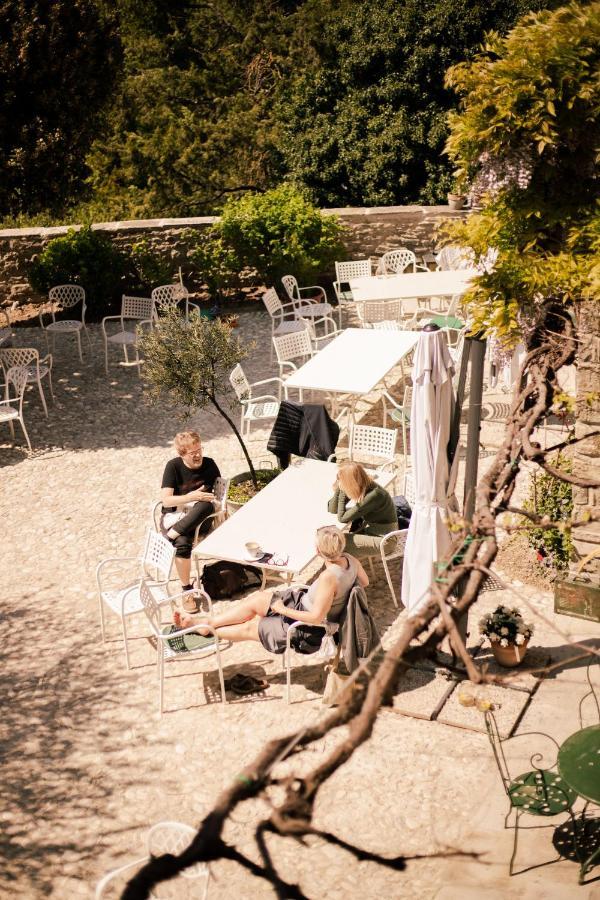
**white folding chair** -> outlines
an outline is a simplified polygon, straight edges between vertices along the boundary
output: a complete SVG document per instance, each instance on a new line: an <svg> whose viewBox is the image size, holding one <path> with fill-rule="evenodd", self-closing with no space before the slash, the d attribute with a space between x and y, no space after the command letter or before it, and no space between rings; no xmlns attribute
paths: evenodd
<svg viewBox="0 0 600 900"><path fill-rule="evenodd" d="M380 261L379 266L382 274L401 274L411 267L413 272L419 271L428 271L426 266L417 263L416 255L410 250L406 248L398 248L384 253Z"/></svg>
<svg viewBox="0 0 600 900"><path fill-rule="evenodd" d="M38 389L46 417L48 417L48 411L42 383L43 379L47 377L51 396L54 401L51 373L52 369L52 355L49 353L41 359L38 350L34 348L5 348L0 350L0 363L5 373L14 366L24 366L27 370L27 383L37 383Z"/></svg>
<svg viewBox="0 0 600 900"><path fill-rule="evenodd" d="M395 607L399 606L389 567L389 563L394 560L403 559L408 531L408 529L403 529L390 532L383 537L380 547L380 554L386 578Z"/></svg>
<svg viewBox="0 0 600 900"><path fill-rule="evenodd" d="M300 288L295 277L291 275L284 275L281 280L285 290L291 302L295 306L295 318L309 318L313 320L315 325L324 324L326 332L333 312L333 307L327 301L325 289L317 285ZM301 296L308 291L310 296Z"/></svg>
<svg viewBox="0 0 600 900"><path fill-rule="evenodd" d="M23 406L24 394L28 379L28 366L14 366L6 371L5 394L5 399L0 400L0 424L7 422L11 431L11 435L14 441L15 436L13 420L18 420L26 439L29 451L32 451L31 443L25 425L23 415Z"/></svg>
<svg viewBox="0 0 600 900"><path fill-rule="evenodd" d="M372 266L370 258L368 259L339 262L335 262L336 276L336 280L333 285L338 302L339 320L339 327L342 328L342 315L344 306L351 307L354 302L353 296L348 283L350 279L362 277L369 277L372 273Z"/></svg>
<svg viewBox="0 0 600 900"><path fill-rule="evenodd" d="M91 343L85 321L86 305L84 288L78 285L67 284L52 287L49 291L48 297L52 308L47 312L40 311L39 319L48 345L48 333L52 338L52 346L53 352L55 347L55 338L57 334L75 334L77 342L80 361L83 362L81 342L81 332L85 333L91 348ZM75 307L81 303L81 319L56 319L57 314ZM52 320L48 325L44 325L44 315L50 315Z"/></svg>
<svg viewBox="0 0 600 900"><path fill-rule="evenodd" d="M262 296L262 300L271 319L270 365L273 361L273 345L272 341L273 337L296 332L301 330L305 327L303 321L299 321L296 317L296 308L293 302L283 304L274 288L269 288ZM292 315L293 319L286 319L287 315Z"/></svg>
<svg viewBox="0 0 600 900"><path fill-rule="evenodd" d="M231 384L241 405L240 433L249 439L252 422L267 420L276 418L279 410L281 391L283 387L284 398L287 399L287 389L282 379L278 377L269 378L253 383L249 382L240 364L236 364L229 377ZM272 383L278 383L278 396L267 394L262 394L258 396L253 396L253 389Z"/></svg>
<svg viewBox="0 0 600 900"><path fill-rule="evenodd" d="M162 623L160 611L161 603L156 600L150 584L144 577L140 583L139 592L141 604L148 620L157 648L157 663L159 679L159 712L161 716L164 709L164 669L166 664L181 661L206 657L215 654L219 678L221 694L221 702L226 705L226 697L220 653L219 640L213 627L207 623L202 622L202 628L210 631L215 640L206 646L196 649L186 649L183 641L184 635L197 631L199 626L195 624L184 629L179 629L174 633ZM212 609L210 597L203 590L195 589L195 595L206 602L208 609ZM180 648L176 649L172 646L174 642L180 643ZM177 597L184 596L180 593Z"/></svg>
<svg viewBox="0 0 600 900"><path fill-rule="evenodd" d="M376 466L376 471L395 470L395 457L397 437L397 430L361 424L351 424L349 435L349 459L359 462L370 456L383 461Z"/></svg>
<svg viewBox="0 0 600 900"><path fill-rule="evenodd" d="M165 312L169 310L178 308L183 300L184 306L184 318L187 323L189 320L190 309L194 309L200 315L200 307L189 300L189 293L186 287L182 283L172 284L159 286L153 289L151 293L151 299L154 301L156 313Z"/></svg>
<svg viewBox="0 0 600 900"><path fill-rule="evenodd" d="M105 363L105 370L108 375L108 344L124 347L125 365L130 365L127 347L133 347L135 354L135 360L133 364L137 366L139 375L140 369L140 361L138 347L138 333L137 329L146 326L151 328L156 319L155 303L153 299L123 295L120 315L107 316L102 319L101 325L104 343ZM105 323L117 321L121 324L119 331L109 334Z"/></svg>
<svg viewBox="0 0 600 900"><path fill-rule="evenodd" d="M273 343L279 368L280 377L285 383L285 379L311 358L314 352L310 332L304 327L303 330L292 334L277 336L273 337ZM302 403L302 391L299 389L299 398Z"/></svg>
<svg viewBox="0 0 600 900"><path fill-rule="evenodd" d="M396 300L376 300L362 301L355 304L361 327L370 328L376 323L392 321L399 321L402 315L402 301L398 299Z"/></svg>
<svg viewBox="0 0 600 900"><path fill-rule="evenodd" d="M121 894L127 879L138 869L153 858L166 854L179 855L189 846L196 834L196 830L187 824L171 821L162 821L150 828L147 835L147 854L107 873L97 884L95 890L95 900L108 900L107 889L113 897ZM169 887L180 885L182 896L199 900L206 900L210 876L208 865L204 863L194 863L169 882ZM152 900L159 900L166 895L159 884L148 896ZM167 894L172 898L173 894L170 889Z"/></svg>
<svg viewBox="0 0 600 900"><path fill-rule="evenodd" d="M383 415L382 427L387 428L388 413L388 403L389 405L389 416L392 421L401 425L402 431L402 449L405 459L408 455L408 430L410 423L412 400L413 389L412 385L407 385L404 389L402 403L399 403L385 390L382 395Z"/></svg>
<svg viewBox="0 0 600 900"><path fill-rule="evenodd" d="M144 611L140 593L141 579L146 578L152 579L149 583L151 590L155 592L160 604L170 603L172 598L166 592L170 577L175 551L174 546L159 533L149 530L146 536L143 550L141 556L133 557L111 557L100 562L96 569L96 579L98 591L102 640L106 642L105 613L105 606L121 619L126 663L128 670L130 665L127 637L127 618ZM136 563L136 576L124 587L109 587L105 567L120 568L124 562Z"/></svg>

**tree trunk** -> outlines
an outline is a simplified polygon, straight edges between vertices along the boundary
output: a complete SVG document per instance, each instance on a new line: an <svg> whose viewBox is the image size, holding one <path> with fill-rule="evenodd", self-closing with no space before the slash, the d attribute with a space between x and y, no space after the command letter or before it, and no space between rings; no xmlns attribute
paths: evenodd
<svg viewBox="0 0 600 900"><path fill-rule="evenodd" d="M211 398L211 401L219 413L228 423L235 435L243 451L245 457L248 464L249 470L254 487L258 490L258 483L255 469L243 439L233 420L214 398Z"/></svg>
<svg viewBox="0 0 600 900"><path fill-rule="evenodd" d="M576 363L576 416L575 437L583 437L591 431L600 429L600 302L592 299L580 302L577 309L579 346ZM592 555L582 570L593 578L600 574L600 523L596 522L573 530L573 542L578 558L571 567L576 570L583 559ZM600 480L600 437L596 436L582 441L575 446L572 453L573 473L586 478ZM573 486L574 518L581 518L587 511L600 508L600 489Z"/></svg>

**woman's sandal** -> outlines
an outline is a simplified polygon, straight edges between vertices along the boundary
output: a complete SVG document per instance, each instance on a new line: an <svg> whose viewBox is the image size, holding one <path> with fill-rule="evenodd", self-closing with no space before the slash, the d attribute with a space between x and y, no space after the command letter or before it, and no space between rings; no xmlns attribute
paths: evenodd
<svg viewBox="0 0 600 900"><path fill-rule="evenodd" d="M269 683L263 679L258 679L253 676L238 673L229 680L225 682L225 687L237 694L243 696L264 691L269 687Z"/></svg>

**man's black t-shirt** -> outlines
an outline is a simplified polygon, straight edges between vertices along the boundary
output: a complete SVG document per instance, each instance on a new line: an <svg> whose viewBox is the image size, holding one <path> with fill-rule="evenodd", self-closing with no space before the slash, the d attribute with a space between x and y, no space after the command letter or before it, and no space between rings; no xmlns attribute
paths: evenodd
<svg viewBox="0 0 600 900"><path fill-rule="evenodd" d="M180 496L196 489L202 489L208 492L212 492L216 478L220 476L220 472L214 460L208 457L204 457L200 468L193 469L186 466L181 457L176 457L167 462L163 475L161 488L173 488L174 496ZM171 507L163 507L163 512L172 512L177 508Z"/></svg>

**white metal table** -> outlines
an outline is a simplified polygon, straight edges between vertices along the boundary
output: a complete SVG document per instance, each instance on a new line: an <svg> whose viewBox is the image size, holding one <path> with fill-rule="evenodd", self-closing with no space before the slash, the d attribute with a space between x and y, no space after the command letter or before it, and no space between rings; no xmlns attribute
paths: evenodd
<svg viewBox="0 0 600 900"><path fill-rule="evenodd" d="M333 484L337 475L336 464L301 458L294 462L256 495L206 537L192 552L197 568L200 561L205 558L228 560L257 566L263 570L263 587L268 572L279 574L289 581L316 558L315 535L318 528L325 525L339 524L335 515L327 512L327 504L333 493ZM257 542L263 550L287 560L283 565L261 564L249 558L244 544L252 541ZM393 481L394 474L390 472L372 472L372 476L384 487Z"/></svg>
<svg viewBox="0 0 600 900"><path fill-rule="evenodd" d="M437 296L452 296L464 294L469 287L472 279L478 273L473 269L408 273L396 275L365 276L348 280L354 301L361 302L373 300L385 300L423 298Z"/></svg>
<svg viewBox="0 0 600 900"><path fill-rule="evenodd" d="M392 369L401 362L417 344L419 333L411 331L389 331L351 328L345 330L286 380L286 387L325 392L332 397L334 418L336 414L336 399L339 394L351 395L350 415L352 419L357 399L372 392Z"/></svg>

